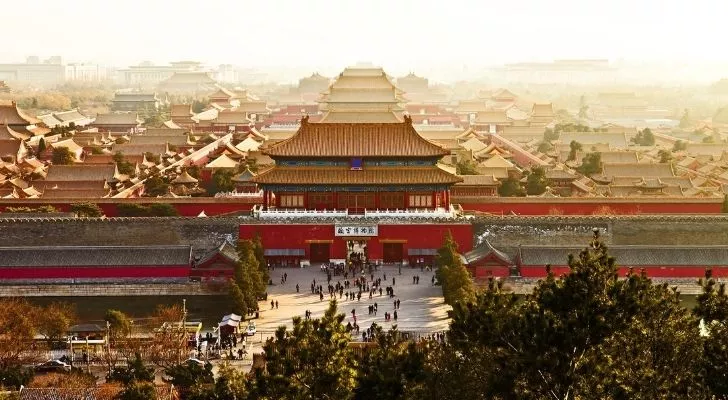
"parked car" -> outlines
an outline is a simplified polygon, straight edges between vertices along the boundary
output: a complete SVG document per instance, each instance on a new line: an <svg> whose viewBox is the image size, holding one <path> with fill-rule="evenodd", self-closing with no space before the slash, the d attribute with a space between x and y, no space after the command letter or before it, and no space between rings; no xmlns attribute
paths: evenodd
<svg viewBox="0 0 728 400"><path fill-rule="evenodd" d="M51 360L44 363L40 364L35 367L35 372L71 372L71 366L63 361L57 360Z"/></svg>
<svg viewBox="0 0 728 400"><path fill-rule="evenodd" d="M255 335L257 331L256 326L254 322L250 322L247 327L246 330L246 334L247 336L251 336Z"/></svg>
<svg viewBox="0 0 728 400"><path fill-rule="evenodd" d="M206 363L196 358L189 358L185 361L188 363L191 363L196 364L202 367L204 367L205 364Z"/></svg>

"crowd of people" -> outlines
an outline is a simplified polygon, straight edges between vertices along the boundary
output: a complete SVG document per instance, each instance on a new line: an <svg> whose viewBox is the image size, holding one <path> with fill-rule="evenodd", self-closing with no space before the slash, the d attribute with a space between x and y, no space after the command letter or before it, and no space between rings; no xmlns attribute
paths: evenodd
<svg viewBox="0 0 728 400"><path fill-rule="evenodd" d="M402 275L402 265L394 270L384 270L380 264L364 262L363 258L352 255L347 263L323 263L320 267L320 271L326 280L314 278L309 285L309 294L318 298L319 302L335 299L343 303L352 302L357 305L363 301L367 302L368 318L382 318L381 321L395 323L401 318L401 300L396 296L396 274ZM347 319L346 327L354 339L361 337L365 341L371 339L372 328L367 328L363 332L359 325L360 319L355 305L351 310ZM393 308L380 313L384 298L389 298ZM430 266L423 263L416 265L411 265L410 268L418 268L423 272L432 270ZM417 274L412 277L412 285L419 285L421 276ZM303 314L304 319L308 320L312 318L312 311L307 309ZM281 273L280 281L282 285L287 282L288 273ZM270 300L271 309L278 309L279 305L277 300ZM295 283L295 293L300 294L302 289L300 283ZM433 334L429 340L440 340L439 334ZM434 285L434 274L432 280Z"/></svg>

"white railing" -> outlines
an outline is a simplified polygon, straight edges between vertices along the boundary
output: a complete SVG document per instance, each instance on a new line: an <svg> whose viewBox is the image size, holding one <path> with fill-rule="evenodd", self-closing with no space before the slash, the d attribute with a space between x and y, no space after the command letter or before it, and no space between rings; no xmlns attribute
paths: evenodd
<svg viewBox="0 0 728 400"><path fill-rule="evenodd" d="M263 210L260 208L253 208L253 214L260 218L299 218L322 217L344 217L348 216L348 210L317 210L295 209L275 209Z"/></svg>
<svg viewBox="0 0 728 400"><path fill-rule="evenodd" d="M452 205L449 210L444 208L430 209L387 209L365 210L364 213L349 213L348 209L340 210L318 210L296 209L273 209L263 210L262 206L256 205L252 211L252 215L259 218L300 218L323 217L376 218L386 218L390 217L399 218L452 218L457 214Z"/></svg>
<svg viewBox="0 0 728 400"><path fill-rule="evenodd" d="M262 198L263 194L263 191L255 192L241 192L234 191L230 192L219 192L215 194L214 198L236 198L240 197L249 198Z"/></svg>
<svg viewBox="0 0 728 400"><path fill-rule="evenodd" d="M364 217L409 217L418 218L422 217L431 218L437 217L448 218L453 216L452 210L447 210L444 208L439 208L435 209L403 209L365 210Z"/></svg>

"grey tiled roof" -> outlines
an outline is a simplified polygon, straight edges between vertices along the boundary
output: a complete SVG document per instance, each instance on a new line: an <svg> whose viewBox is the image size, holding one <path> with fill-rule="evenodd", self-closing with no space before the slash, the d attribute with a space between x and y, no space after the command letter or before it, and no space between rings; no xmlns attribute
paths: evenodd
<svg viewBox="0 0 728 400"><path fill-rule="evenodd" d="M50 165L46 181L107 181L113 179L115 174L115 165Z"/></svg>
<svg viewBox="0 0 728 400"><path fill-rule="evenodd" d="M728 266L728 246L613 246L608 249L609 254L616 259L617 266L654 266L658 265L667 266L694 266L698 267L711 266ZM577 256L584 249L576 247L528 246L522 246L519 251L522 265L566 265L569 253Z"/></svg>
<svg viewBox="0 0 728 400"><path fill-rule="evenodd" d="M512 264L512 258L502 251L497 249L491 245L489 241L486 239L483 244L468 252L463 255L467 263L471 264L480 260L486 257L491 254L495 255L499 259L509 264Z"/></svg>
<svg viewBox="0 0 728 400"><path fill-rule="evenodd" d="M84 266L155 266L178 265L189 265L191 256L191 247L187 245L171 245L167 246L54 246L32 247L0 247L0 267Z"/></svg>

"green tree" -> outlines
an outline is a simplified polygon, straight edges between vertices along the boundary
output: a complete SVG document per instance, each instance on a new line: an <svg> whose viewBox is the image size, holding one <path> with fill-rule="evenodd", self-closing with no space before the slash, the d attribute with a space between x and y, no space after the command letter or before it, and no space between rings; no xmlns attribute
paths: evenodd
<svg viewBox="0 0 728 400"><path fill-rule="evenodd" d="M464 265L460 255L457 250L458 245L452 236L451 232L448 231L444 238L443 246L437 250L436 263L439 267L436 271L437 280L441 284L445 303L452 305L458 303L468 303L474 299L475 291L470 273Z"/></svg>
<svg viewBox="0 0 728 400"><path fill-rule="evenodd" d="M706 373L705 380L713 396L717 399L728 399L728 354L726 350L728 346L728 297L726 290L725 283L718 283L712 276L712 269L707 269L705 280L701 280L702 292L697 298L697 305L693 311L696 316L701 319L706 334L703 338L703 362Z"/></svg>
<svg viewBox="0 0 728 400"><path fill-rule="evenodd" d="M209 102L205 99L201 100L194 100L191 106L193 114L194 113L201 113L207 106Z"/></svg>
<svg viewBox="0 0 728 400"><path fill-rule="evenodd" d="M510 175L507 179L501 181L498 188L498 192L499 196L504 197L520 197L525 196L526 192L522 187L520 182Z"/></svg>
<svg viewBox="0 0 728 400"><path fill-rule="evenodd" d="M464 159L459 161L456 165L456 173L459 175L478 175L481 173L477 169L477 164L471 160Z"/></svg>
<svg viewBox="0 0 728 400"><path fill-rule="evenodd" d="M235 186L232 180L234 174L232 170L224 169L218 169L213 173L212 178L208 187L208 192L211 196L219 192L229 192L233 190Z"/></svg>
<svg viewBox="0 0 728 400"><path fill-rule="evenodd" d="M686 108L683 113L680 120L679 125L680 128L685 129L690 128L692 125L692 120L688 109Z"/></svg>
<svg viewBox="0 0 728 400"><path fill-rule="evenodd" d="M41 154L46 150L47 146L44 138L41 138L38 143L38 147L37 152L39 154Z"/></svg>
<svg viewBox="0 0 728 400"><path fill-rule="evenodd" d="M570 143L569 148L570 146L570 151L568 156L567 161L572 161L576 160L577 156L577 153L582 150L583 146L578 142L574 140L573 139Z"/></svg>
<svg viewBox="0 0 728 400"><path fill-rule="evenodd" d="M559 132L557 132L553 129L551 128L545 128L543 137L543 141L546 142L550 142L556 140L558 140L560 136Z"/></svg>
<svg viewBox="0 0 728 400"><path fill-rule="evenodd" d="M267 263L265 258L265 254L260 234L256 234L252 240L253 244L253 250L256 260L257 260L260 273L260 278L263 284L267 285L270 279L270 274L267 267Z"/></svg>
<svg viewBox="0 0 728 400"><path fill-rule="evenodd" d="M373 331L373 341L377 345L358 354L356 358L359 365L359 374L354 396L356 400L379 399L403 399L412 398L412 388L424 383L427 377L425 373L427 361L427 349L413 341L404 339L402 334L395 327L388 331L384 331L378 324Z"/></svg>
<svg viewBox="0 0 728 400"><path fill-rule="evenodd" d="M658 151L658 155L660 159L659 163L667 163L671 162L673 158L671 152L667 150L662 149Z"/></svg>
<svg viewBox="0 0 728 400"><path fill-rule="evenodd" d="M545 171L543 167L538 166L532 168L530 172L526 171L526 193L529 195L539 195L545 192L548 184L548 182L545 175Z"/></svg>
<svg viewBox="0 0 728 400"><path fill-rule="evenodd" d="M136 353L132 359L128 361L126 367L115 367L107 378L107 381L122 383L124 385L130 385L136 382L154 382L154 369L146 366L140 354Z"/></svg>
<svg viewBox="0 0 728 400"><path fill-rule="evenodd" d="M583 157L581 165L576 169L582 174L588 176L602 172L601 153L595 152L592 153L588 153Z"/></svg>
<svg viewBox="0 0 728 400"><path fill-rule="evenodd" d="M243 400L248 398L245 373L242 371L230 366L229 364L223 363L219 368L218 375L213 385L199 384L192 387L186 396L186 400Z"/></svg>
<svg viewBox="0 0 728 400"><path fill-rule="evenodd" d="M71 203L71 212L75 213L79 217L100 217L104 215L102 210L97 204L89 202L81 202L77 203Z"/></svg>
<svg viewBox="0 0 728 400"><path fill-rule="evenodd" d="M631 139L632 142L640 146L653 146L655 143L655 138L653 132L649 128L645 128L637 133L634 138Z"/></svg>
<svg viewBox="0 0 728 400"><path fill-rule="evenodd" d="M350 336L343 324L344 315L338 313L336 301L332 300L322 319L303 320L299 317L294 317L292 330L288 330L283 326L277 330L274 337L267 340L264 346L265 358L265 370L257 372L251 388L250 398L303 400L308 399L332 399L343 400L352 399L358 373L358 364L349 346Z"/></svg>
<svg viewBox="0 0 728 400"><path fill-rule="evenodd" d="M164 369L165 376L165 381L170 383L181 393L183 398L186 398L188 393L196 386L203 385L212 385L215 381L212 369L212 365L208 362L201 366L196 362L188 361L181 364L170 366Z"/></svg>
<svg viewBox="0 0 728 400"><path fill-rule="evenodd" d="M150 216L167 217L175 216L179 216L177 209L172 205L168 203L154 203L148 206Z"/></svg>
<svg viewBox="0 0 728 400"><path fill-rule="evenodd" d="M256 246L254 240L247 239L239 241L238 248L238 254L242 263L244 263L248 278L251 283L254 292L258 297L263 295L266 291L268 281L264 279L262 272L263 268L256 253Z"/></svg>
<svg viewBox="0 0 728 400"><path fill-rule="evenodd" d="M229 294L231 302L232 308L232 312L236 314L240 315L244 317L248 314L248 308L246 300L244 295L240 287L236 281L232 280L229 284L230 286L230 290Z"/></svg>
<svg viewBox="0 0 728 400"><path fill-rule="evenodd" d="M674 152L682 151L687 149L687 143L681 140L677 140L674 144L672 150Z"/></svg>
<svg viewBox="0 0 728 400"><path fill-rule="evenodd" d="M124 156L121 152L116 152L112 157L112 158L116 165L119 173L127 175L134 175L135 167L133 164L127 161Z"/></svg>
<svg viewBox="0 0 728 400"><path fill-rule="evenodd" d="M149 216L149 208L139 204L129 203L117 203L116 206L117 210L117 214L121 217L144 217Z"/></svg>
<svg viewBox="0 0 728 400"><path fill-rule="evenodd" d="M193 177L197 179L199 179L201 178L201 174L200 167L196 165L193 165L187 168L187 170L188 174Z"/></svg>
<svg viewBox="0 0 728 400"><path fill-rule="evenodd" d="M132 331L132 322L128 315L118 310L111 309L106 311L104 318L109 324L109 335L112 343L117 341L120 339L128 337Z"/></svg>
<svg viewBox="0 0 728 400"><path fill-rule="evenodd" d="M537 149L539 152L544 153L551 152L549 151L553 150L553 146L548 142L546 141L544 141L540 143Z"/></svg>
<svg viewBox="0 0 728 400"><path fill-rule="evenodd" d="M630 273L625 279L618 279L616 263L596 233L587 249L568 259L570 270L558 279L549 268L547 278L539 282L533 293L521 299L502 290L502 284L491 281L487 290L479 294L472 305L455 304L448 341L457 356L455 363L462 363L479 373L477 393L485 394L473 398L564 399L653 399L706 399L701 376L701 353L697 320L681 307L678 293L664 285L655 285L643 274Z"/></svg>
<svg viewBox="0 0 728 400"><path fill-rule="evenodd" d="M74 163L75 159L74 155L68 148L64 147L58 147L53 149L52 156L52 163L55 165L69 165Z"/></svg>
<svg viewBox="0 0 728 400"><path fill-rule="evenodd" d="M145 184L145 196L152 197L156 197L161 196L169 192L169 187L168 183L164 181L161 177L157 176L153 176L146 179Z"/></svg>
<svg viewBox="0 0 728 400"><path fill-rule="evenodd" d="M578 115L578 118L580 122L585 121L588 119L588 113L589 107L587 103L584 95L583 94L580 98L580 103Z"/></svg>
<svg viewBox="0 0 728 400"><path fill-rule="evenodd" d="M157 399L156 389L153 383L147 382L133 382L124 386L123 390L113 399L117 400L153 400Z"/></svg>

